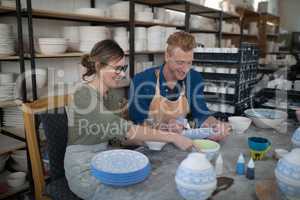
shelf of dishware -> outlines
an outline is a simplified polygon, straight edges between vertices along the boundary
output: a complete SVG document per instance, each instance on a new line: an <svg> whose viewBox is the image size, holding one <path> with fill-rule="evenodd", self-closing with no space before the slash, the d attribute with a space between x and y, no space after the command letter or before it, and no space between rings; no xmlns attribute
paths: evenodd
<svg viewBox="0 0 300 200"><path fill-rule="evenodd" d="M29 183L27 180L25 183L20 186L16 187L11 187L7 186L7 191L4 193L0 193L0 199L8 199L8 198L13 196L19 193L21 193L29 189ZM11 173L8 171L4 171L0 173L0 182L5 183L6 183L7 176Z"/></svg>
<svg viewBox="0 0 300 200"><path fill-rule="evenodd" d="M36 18L43 18L59 20L70 20L75 21L90 22L99 23L116 24L120 24L124 23L128 24L129 23L129 19L121 19L109 17L104 17L88 15L74 13L60 12L47 10L33 9L32 12L32 16ZM141 21L135 21L135 25L138 26L157 26L172 27L179 28L183 29L185 27L183 26L172 24L159 22ZM0 6L0 13L2 13L16 11L16 9L11 7L6 7Z"/></svg>
<svg viewBox="0 0 300 200"><path fill-rule="evenodd" d="M135 0L136 3L146 4L151 6L158 7L164 7L164 8L176 11L182 12L186 12L186 4L185 6L186 1L184 0L166 0L162 1L156 0ZM219 18L220 16L220 12L222 11L212 8L206 7L206 6L190 2L189 1L190 7L190 13L193 14L198 15L209 18ZM223 19L238 19L239 17L237 14L233 13L223 12Z"/></svg>
<svg viewBox="0 0 300 200"><path fill-rule="evenodd" d="M25 146L27 145L23 142L8 136L4 135L0 133L0 155L10 152L20 149L27 147Z"/></svg>

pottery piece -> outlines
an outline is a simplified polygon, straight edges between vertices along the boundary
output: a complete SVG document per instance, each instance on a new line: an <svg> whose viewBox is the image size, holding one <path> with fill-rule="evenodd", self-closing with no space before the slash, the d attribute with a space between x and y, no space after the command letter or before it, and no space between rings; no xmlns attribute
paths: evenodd
<svg viewBox="0 0 300 200"><path fill-rule="evenodd" d="M203 200L208 199L216 188L217 184L216 175L213 167L204 154L200 153L190 153L187 158L182 161L178 168L176 172L175 180L177 187L177 189L182 197L187 200Z"/></svg>
<svg viewBox="0 0 300 200"><path fill-rule="evenodd" d="M293 149L290 153L286 154L283 158L279 160L276 167L275 172L276 179L280 190L288 200L295 200L300 199L300 148L295 148L297 149Z"/></svg>

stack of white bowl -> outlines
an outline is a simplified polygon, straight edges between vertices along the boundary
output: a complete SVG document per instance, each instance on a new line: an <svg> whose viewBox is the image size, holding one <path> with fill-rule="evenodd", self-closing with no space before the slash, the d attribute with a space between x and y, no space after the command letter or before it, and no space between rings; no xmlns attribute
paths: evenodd
<svg viewBox="0 0 300 200"><path fill-rule="evenodd" d="M0 101L11 100L15 98L14 92L15 88L15 84L14 75L13 73L0 73Z"/></svg>
<svg viewBox="0 0 300 200"><path fill-rule="evenodd" d="M118 27L113 29L113 38L120 46L124 51L128 51L129 49L129 39L127 29L124 27Z"/></svg>
<svg viewBox="0 0 300 200"><path fill-rule="evenodd" d="M41 53L46 55L50 55L63 53L66 51L67 47L67 43L65 39L66 38L39 38L39 48Z"/></svg>
<svg viewBox="0 0 300 200"><path fill-rule="evenodd" d="M135 51L146 51L147 49L147 29L143 27L138 27L136 28L135 29Z"/></svg>
<svg viewBox="0 0 300 200"><path fill-rule="evenodd" d="M109 10L110 14L110 15L112 18L123 19L129 19L129 2L127 1L123 1L125 2L119 2L112 5Z"/></svg>
<svg viewBox="0 0 300 200"><path fill-rule="evenodd" d="M125 19L125 20L129 19L129 1L121 1L123 2L119 2L112 5L111 6L108 10L109 10L108 12L110 17L120 19ZM151 16L151 15L148 9L150 7L145 5L139 4L135 4L135 13L137 13L146 11L148 16L148 20ZM153 18L153 13L152 15L152 20ZM138 15L140 15L139 13Z"/></svg>
<svg viewBox="0 0 300 200"><path fill-rule="evenodd" d="M105 9L95 8L78 8L80 9L76 9L75 12L77 14L87 15L101 17L105 17Z"/></svg>
<svg viewBox="0 0 300 200"><path fill-rule="evenodd" d="M160 51L164 50L165 44L164 42L165 38L165 27L157 26L153 26L149 28L148 29L147 37L148 41L148 50L151 51Z"/></svg>
<svg viewBox="0 0 300 200"><path fill-rule="evenodd" d="M63 28L63 35L67 42L68 50L68 51L72 52L73 51L79 51L80 40L79 27L77 26L67 26Z"/></svg>
<svg viewBox="0 0 300 200"><path fill-rule="evenodd" d="M5 56L14 55L15 53L15 45L14 40L12 36L12 26L8 24L0 24L0 58L1 56Z"/></svg>
<svg viewBox="0 0 300 200"><path fill-rule="evenodd" d="M86 53L90 53L90 52L95 44L100 41L110 38L110 34L109 29L103 26L82 26L79 28L80 40L80 51Z"/></svg>
<svg viewBox="0 0 300 200"><path fill-rule="evenodd" d="M135 19L138 21L142 21L153 22L154 15L151 9L152 8L147 8L143 11L136 11L135 14Z"/></svg>
<svg viewBox="0 0 300 200"><path fill-rule="evenodd" d="M154 20L156 20L158 22L163 23L167 23L166 18L167 20L166 15L167 15L166 12L165 8L158 8L158 7L154 9Z"/></svg>
<svg viewBox="0 0 300 200"><path fill-rule="evenodd" d="M6 126L11 127L24 128L24 125L23 114L21 110L21 108L15 107L6 107L8 108L3 108L3 114L4 112L3 119L3 125Z"/></svg>

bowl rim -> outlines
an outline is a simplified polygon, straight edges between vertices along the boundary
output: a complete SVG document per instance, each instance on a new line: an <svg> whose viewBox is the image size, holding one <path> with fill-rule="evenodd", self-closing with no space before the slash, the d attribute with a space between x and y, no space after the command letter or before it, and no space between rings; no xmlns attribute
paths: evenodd
<svg viewBox="0 0 300 200"><path fill-rule="evenodd" d="M287 117L287 113L283 111L277 109L273 109L257 108L252 108L245 110L244 113L247 117L248 116L252 118L261 119L274 120L278 120L285 119ZM270 111L275 113L279 113L281 116L274 118L268 118L264 116L259 116L248 113L251 112L252 110L255 114L256 113L259 111Z"/></svg>
<svg viewBox="0 0 300 200"><path fill-rule="evenodd" d="M207 139L196 139L192 141L194 142L193 143L198 141L199 142L207 142L211 143L216 144L216 147L212 149L200 149L199 147L199 151L204 152L202 153L214 152L219 151L220 147L220 144L214 141Z"/></svg>

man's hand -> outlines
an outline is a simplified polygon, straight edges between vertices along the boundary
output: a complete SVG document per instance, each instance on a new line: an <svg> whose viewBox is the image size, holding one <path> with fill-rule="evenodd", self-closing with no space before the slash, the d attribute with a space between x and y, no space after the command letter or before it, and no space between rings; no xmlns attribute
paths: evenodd
<svg viewBox="0 0 300 200"><path fill-rule="evenodd" d="M182 133L183 129L184 129L184 125L177 122L176 119L171 119L170 121L169 119L168 126L168 130L169 132Z"/></svg>

